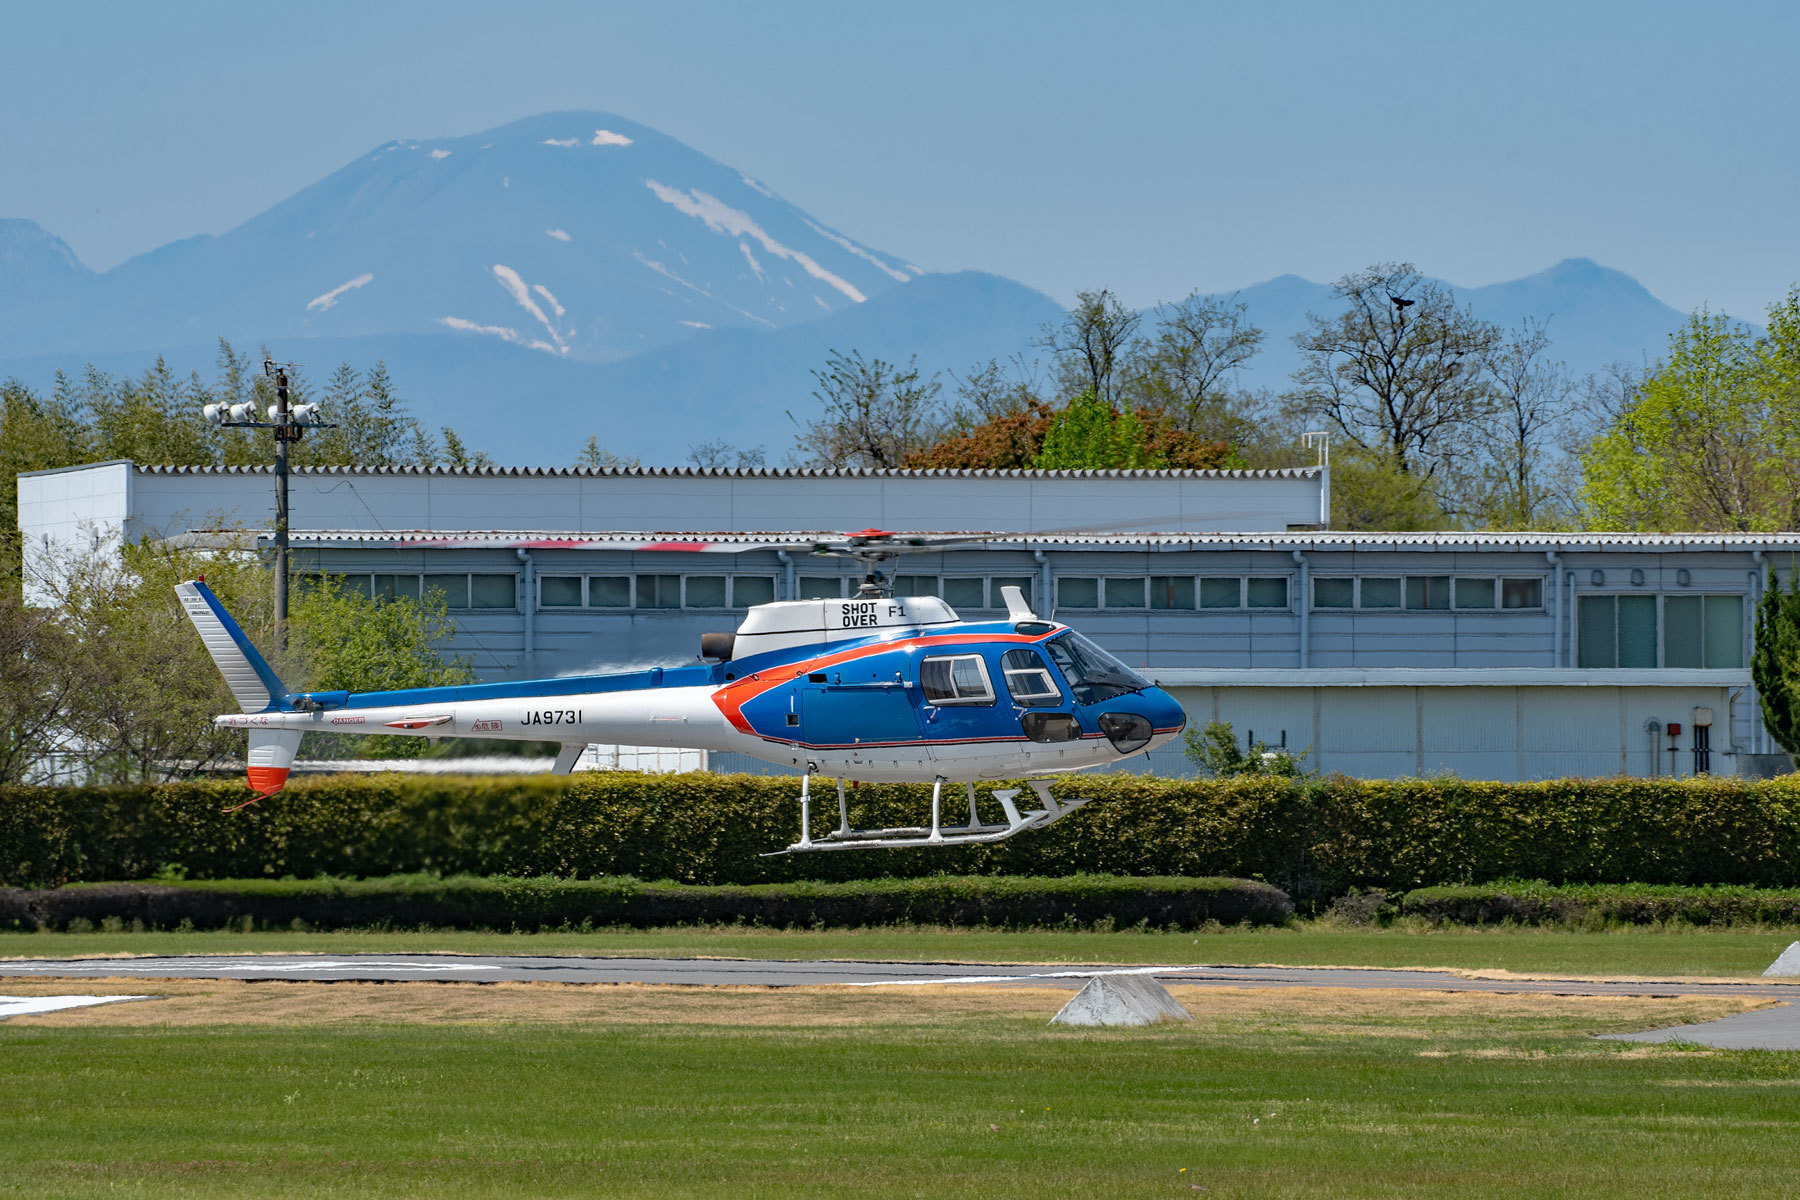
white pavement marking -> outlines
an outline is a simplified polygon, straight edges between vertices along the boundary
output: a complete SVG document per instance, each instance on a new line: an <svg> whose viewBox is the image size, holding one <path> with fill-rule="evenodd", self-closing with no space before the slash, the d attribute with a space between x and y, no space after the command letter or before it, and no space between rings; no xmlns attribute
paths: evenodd
<svg viewBox="0 0 1800 1200"><path fill-rule="evenodd" d="M13 972L64 975L84 973L104 975L125 970L131 975L187 973L198 970L256 972L321 972L373 968L424 973L446 971L496 971L502 969L497 965L435 962L429 963L374 961L330 961L281 962L229 960L185 959L175 963L140 965L127 958L94 965L59 964L25 965L9 968Z"/></svg>
<svg viewBox="0 0 1800 1200"><path fill-rule="evenodd" d="M10 1017L125 1001L146 999L151 997L134 995L106 996L78 995L60 996L0 996L0 1021Z"/></svg>
<svg viewBox="0 0 1800 1200"><path fill-rule="evenodd" d="M870 987L883 986L915 986L929 984L988 983L1035 979L1091 978L1096 976L1178 974L1209 970L1213 968L1198 966L1153 966L1148 967L1105 969L1094 969L1002 975L944 977L895 980L861 981L846 981L846 986Z"/></svg>

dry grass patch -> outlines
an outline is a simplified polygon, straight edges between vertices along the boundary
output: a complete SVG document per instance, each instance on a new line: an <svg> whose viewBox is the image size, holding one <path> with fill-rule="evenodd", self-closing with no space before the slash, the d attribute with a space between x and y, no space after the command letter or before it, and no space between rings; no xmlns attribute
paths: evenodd
<svg viewBox="0 0 1800 1200"><path fill-rule="evenodd" d="M151 1000L11 1018L7 1026L94 1027L305 1026L485 1024L782 1027L824 1030L858 1026L915 1027L988 1019L1047 1021L1073 994L1073 989L1023 986L937 985L868 988L833 986L778 988L528 982L467 983L97 979L37 979L0 981L0 993L19 995L151 995ZM1343 989L1198 987L1175 985L1170 991L1195 1017L1194 1034L1234 1036L1275 1032L1304 1038L1377 1036L1430 1039L1504 1027L1512 1031L1567 1032L1568 1036L1699 1023L1767 1006L1772 1001L1720 996L1660 998Z"/></svg>

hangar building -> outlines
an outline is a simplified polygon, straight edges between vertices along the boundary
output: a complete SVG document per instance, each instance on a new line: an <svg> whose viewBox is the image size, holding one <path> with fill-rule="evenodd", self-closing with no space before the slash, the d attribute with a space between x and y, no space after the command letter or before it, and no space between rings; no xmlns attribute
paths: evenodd
<svg viewBox="0 0 1800 1200"><path fill-rule="evenodd" d="M1316 467L1268 471L933 472L651 469L297 469L291 480L295 570L336 574L377 596L443 590L460 626L452 651L470 656L484 679L564 674L694 658L702 632L732 629L748 606L772 599L847 595L861 578L856 562L770 546L863 528L972 534L969 544L906 556L891 567L902 593L940 595L965 616L1001 611L1000 587L1016 583L1040 612L1074 624L1182 698L1194 721L1227 720L1240 735L1306 752L1309 767L1367 777L1453 775L1502 780L1617 774L1765 773L1780 760L1758 716L1748 667L1754 606L1764 587L1800 553L1800 534L1338 533L1327 530L1329 474ZM273 507L270 470L105 463L20 476L20 526L33 551L97 540L269 528ZM1193 770L1177 749L1165 748L1147 768L1172 775Z"/></svg>

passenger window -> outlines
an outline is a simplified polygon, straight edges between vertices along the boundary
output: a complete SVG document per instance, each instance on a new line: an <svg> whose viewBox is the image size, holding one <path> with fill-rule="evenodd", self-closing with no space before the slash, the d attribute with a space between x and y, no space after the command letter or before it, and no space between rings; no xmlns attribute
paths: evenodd
<svg viewBox="0 0 1800 1200"><path fill-rule="evenodd" d="M991 705L995 699L984 660L978 655L926 657L920 664L921 687L928 702L935 705Z"/></svg>
<svg viewBox="0 0 1800 1200"><path fill-rule="evenodd" d="M1003 674L1006 686L1014 702L1021 707L1052 707L1062 704L1063 697L1043 661L1034 652L1024 649L1007 651L1002 660Z"/></svg>

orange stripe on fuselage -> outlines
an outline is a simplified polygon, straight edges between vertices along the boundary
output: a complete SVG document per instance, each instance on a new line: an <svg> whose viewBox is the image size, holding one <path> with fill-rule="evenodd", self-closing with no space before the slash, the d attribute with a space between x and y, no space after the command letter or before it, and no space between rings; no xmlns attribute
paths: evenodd
<svg viewBox="0 0 1800 1200"><path fill-rule="evenodd" d="M759 736L740 710L744 704L768 691L806 675L863 658L909 648L994 643L1034 644L1063 631L1057 628L1048 634L1032 636L1013 634L952 634L919 636L865 645L799 662L777 665L728 683L713 692L712 700L729 722L741 732Z"/></svg>

